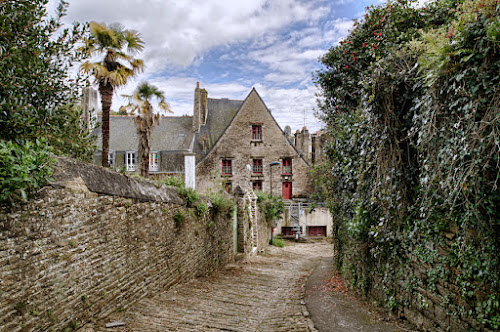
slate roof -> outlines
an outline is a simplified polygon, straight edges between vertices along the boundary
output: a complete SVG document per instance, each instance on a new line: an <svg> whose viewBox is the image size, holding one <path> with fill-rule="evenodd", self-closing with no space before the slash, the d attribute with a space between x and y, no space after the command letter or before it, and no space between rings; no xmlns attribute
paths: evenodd
<svg viewBox="0 0 500 332"><path fill-rule="evenodd" d="M174 117L164 116L160 118L160 124L155 127L152 133L152 138L151 151L185 151L189 149L193 137L192 128L192 117ZM135 125L133 120L134 116L118 116L112 115L110 118L110 150L119 151L136 151L138 147L138 142ZM100 148L102 145L101 127L97 127L93 132L97 137L97 143ZM97 121L101 122L100 117Z"/></svg>
<svg viewBox="0 0 500 332"><path fill-rule="evenodd" d="M196 136L196 142L194 146L194 151L197 156L197 160L207 154L219 139L231 122L242 105L244 101L240 100L218 99L214 99L208 98L207 101L208 114L206 124L200 127L200 132ZM206 151L202 151L202 138L207 137L207 147Z"/></svg>

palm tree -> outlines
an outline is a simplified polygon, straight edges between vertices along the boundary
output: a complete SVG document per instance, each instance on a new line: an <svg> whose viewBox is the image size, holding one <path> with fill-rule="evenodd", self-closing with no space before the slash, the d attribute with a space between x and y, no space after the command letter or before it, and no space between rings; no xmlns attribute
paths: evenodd
<svg viewBox="0 0 500 332"><path fill-rule="evenodd" d="M86 44L84 50L89 56L105 56L101 60L94 62L85 61L81 66L81 69L84 73L93 75L99 86L99 91L101 96L102 112L102 166L109 167L108 157L109 149L109 116L113 92L115 87L126 85L128 79L142 71L144 65L142 60L133 58L134 54L142 50L144 45L138 32L131 30L126 30L121 24L112 24L108 26L103 23L90 22L90 28L91 36L86 40Z"/></svg>
<svg viewBox="0 0 500 332"><path fill-rule="evenodd" d="M147 177L149 173L149 159L151 143L151 137L154 126L154 124L159 124L160 114L153 114L153 107L150 102L154 98L158 100L158 104L161 109L171 112L170 108L165 99L164 93L156 87L147 83L141 83L134 92L133 96L126 96L129 100L129 104L124 107L132 113L137 112L138 114L134 120L137 128L137 135L139 139L138 152L138 158L140 165L140 172L141 176Z"/></svg>

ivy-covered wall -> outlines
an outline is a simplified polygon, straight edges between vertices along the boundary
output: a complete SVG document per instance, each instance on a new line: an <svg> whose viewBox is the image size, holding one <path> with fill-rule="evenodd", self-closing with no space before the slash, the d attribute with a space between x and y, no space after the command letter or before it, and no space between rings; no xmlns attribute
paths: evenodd
<svg viewBox="0 0 500 332"><path fill-rule="evenodd" d="M452 0L430 1L423 7L416 6L414 1L398 0L368 8L363 19L356 22L348 37L332 48L320 60L325 67L316 74L316 82L322 91L319 107L332 140L325 149L326 162L314 169L315 182L329 201L334 220L333 228L337 266L359 292L376 299L391 312L406 318L424 330L481 331L499 330L500 325L500 185L500 0Z"/></svg>

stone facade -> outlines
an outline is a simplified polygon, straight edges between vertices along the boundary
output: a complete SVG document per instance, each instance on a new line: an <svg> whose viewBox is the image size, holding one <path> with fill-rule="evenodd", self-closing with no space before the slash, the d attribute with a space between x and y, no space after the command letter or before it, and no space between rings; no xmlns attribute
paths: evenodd
<svg viewBox="0 0 500 332"><path fill-rule="evenodd" d="M286 197L306 196L308 192L308 166L321 160L322 146L325 137L320 133L312 134L305 127L293 137L288 131L285 135L254 88L245 100L214 99L208 97L208 92L197 83L194 94L193 117L161 117L160 124L153 129L151 153L156 153L153 159L157 161L157 167L152 168L150 163L150 174L156 175L167 174L181 174L187 176L186 183L194 183L189 186L206 192L215 185L230 183L232 188L254 189L270 192L270 163L278 161L281 165L273 167L273 194L278 195L287 192ZM138 143L132 116L110 116L110 163L114 169L132 172L138 167L130 167L131 160L137 163L137 149ZM231 160L232 174L222 174L222 160ZM253 172L253 161L259 159L261 172ZM283 174L284 161L291 163L291 172ZM253 139L254 126L258 126L261 138ZM193 163L186 163L194 153L197 169L192 169ZM99 165L101 158L99 150L94 157L94 162ZM101 143L100 130L94 130L99 146Z"/></svg>
<svg viewBox="0 0 500 332"><path fill-rule="evenodd" d="M93 321L106 319L113 312L120 311L177 283L185 282L195 277L209 275L233 260L236 249L237 218L209 212L198 217L194 208L187 209L173 190L158 188L100 167L79 164L70 160L59 160L54 184L42 189L38 198L14 207L2 207L0 213L0 331L52 331L73 330ZM119 193L136 198L118 197ZM94 191L107 192L99 195Z"/></svg>
<svg viewBox="0 0 500 332"><path fill-rule="evenodd" d="M216 183L230 183L232 188L239 186L245 190L252 189L252 183L259 182L262 191L270 192L270 179L271 163L277 161L281 165L273 166L272 173L272 192L276 195L282 194L286 182L291 186L291 196L306 195L308 188L308 173L309 165L288 140L259 95L254 88L237 111L229 125L207 154L199 160L196 167L197 188L205 192ZM285 174L282 166L284 160L291 160L291 174ZM231 174L223 174L223 164L225 160L230 161ZM254 139L253 134L254 126L261 127L260 138ZM260 172L255 172L254 164L256 160L261 160Z"/></svg>

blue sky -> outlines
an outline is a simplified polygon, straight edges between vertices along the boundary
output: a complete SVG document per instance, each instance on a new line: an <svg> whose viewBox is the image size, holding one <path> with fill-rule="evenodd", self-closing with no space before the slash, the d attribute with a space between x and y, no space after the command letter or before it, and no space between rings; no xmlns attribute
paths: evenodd
<svg viewBox="0 0 500 332"><path fill-rule="evenodd" d="M175 115L192 114L193 93L197 80L207 91L210 98L244 99L254 86L282 128L289 124L293 132L305 125L314 133L323 126L314 115L317 91L312 80L313 72L319 69L318 58L347 35L354 18L362 17L366 6L382 2L378 0L203 0L69 0L68 15L64 18L67 23L76 21L119 22L127 28L139 31L145 42L145 50L140 56L146 63L146 71L115 94L112 109L116 110L126 101L119 95L128 94L142 81L148 81L164 91ZM48 9L53 11L55 0L51 0Z"/></svg>

